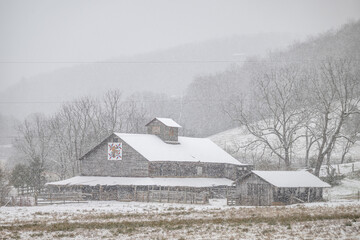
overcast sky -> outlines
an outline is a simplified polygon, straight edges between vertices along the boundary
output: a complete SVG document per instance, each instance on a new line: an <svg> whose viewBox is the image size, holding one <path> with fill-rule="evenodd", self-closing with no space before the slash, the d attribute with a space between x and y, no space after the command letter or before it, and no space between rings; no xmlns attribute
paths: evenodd
<svg viewBox="0 0 360 240"><path fill-rule="evenodd" d="M102 60L120 56L151 51L170 47L185 43L235 35L270 32L294 33L302 37L319 33L332 28L336 28L351 20L358 20L360 16L360 0L250 0L246 1L238 0L133 0L96 0L0 0L0 88L4 88L21 79L31 77L32 75L73 64L56 63L51 64L41 63L17 63L21 62L39 62L58 61L69 62Z"/></svg>

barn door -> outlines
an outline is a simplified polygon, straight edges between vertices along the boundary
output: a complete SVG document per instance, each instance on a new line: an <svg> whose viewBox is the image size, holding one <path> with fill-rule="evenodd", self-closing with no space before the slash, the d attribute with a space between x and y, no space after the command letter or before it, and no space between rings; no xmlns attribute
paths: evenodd
<svg viewBox="0 0 360 240"><path fill-rule="evenodd" d="M260 206L264 206L269 204L269 199L267 186L264 184L259 184L259 187L258 192L259 190L258 199L258 205Z"/></svg>

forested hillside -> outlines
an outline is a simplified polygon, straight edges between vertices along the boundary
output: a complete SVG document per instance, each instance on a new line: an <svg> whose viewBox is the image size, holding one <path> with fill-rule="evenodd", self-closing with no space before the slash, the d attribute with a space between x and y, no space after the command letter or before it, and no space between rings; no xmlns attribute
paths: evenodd
<svg viewBox="0 0 360 240"><path fill-rule="evenodd" d="M359 61L360 45L358 40L360 36L360 22L348 24L338 30L325 33L316 38L312 38L305 42L296 44L290 47L288 51L274 52L267 57L253 62L249 72L250 91L229 100L224 111L236 122L242 127L215 135L211 138L229 151L247 161L259 162L276 167L290 168L295 165L300 166L314 167L317 175L321 165L333 161L343 162L347 159L359 159L359 152L355 147L359 138L360 80L360 72Z"/></svg>
<svg viewBox="0 0 360 240"><path fill-rule="evenodd" d="M134 56L121 57L114 59L110 59L95 63L79 62L77 66L61 69L56 71L25 79L8 89L2 89L0 93L0 101L16 103L0 104L0 113L22 118L33 112L53 113L65 101L71 101L75 98L88 95L99 96L111 89L120 89L123 94L128 96L135 92L148 91L171 95L181 96L195 76L223 71L232 61L240 64L244 57L251 55L259 55L264 56L269 49L283 48L294 41L295 37L289 34L283 34L269 33L244 36L238 36L202 42L185 44L181 46ZM32 66L37 63L28 63Z"/></svg>

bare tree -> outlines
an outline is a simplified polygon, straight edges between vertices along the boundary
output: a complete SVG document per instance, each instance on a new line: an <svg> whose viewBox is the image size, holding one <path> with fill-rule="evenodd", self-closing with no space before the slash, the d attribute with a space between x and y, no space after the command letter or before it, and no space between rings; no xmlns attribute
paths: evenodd
<svg viewBox="0 0 360 240"><path fill-rule="evenodd" d="M84 97L72 103L68 103L63 105L60 111L56 114L52 120L52 133L56 139L55 145L57 150L56 153L56 160L61 170L61 176L69 175L72 176L76 175L80 170L78 159L98 141L101 137L97 136L101 131L97 128L102 128L102 124L94 123L95 119L100 115L96 112L99 110L95 100L89 97Z"/></svg>
<svg viewBox="0 0 360 240"><path fill-rule="evenodd" d="M123 117L122 119L124 112L123 105L121 100L122 98L122 93L117 89L115 90L111 90L106 92L103 99L104 105L104 111L102 112L103 116L103 120L105 124L107 132L111 133L115 131L121 131L123 127Z"/></svg>
<svg viewBox="0 0 360 240"><path fill-rule="evenodd" d="M357 115L350 116L344 124L344 128L341 135L341 141L339 141L338 146L339 144L342 151L341 156L341 163L344 163L346 155L348 154L351 148L358 140L360 132L360 114L355 114Z"/></svg>
<svg viewBox="0 0 360 240"><path fill-rule="evenodd" d="M312 127L312 131L315 135L318 144L317 157L315 167L315 175L319 176L320 169L326 156L330 156L337 140L341 135L342 128L349 117L358 111L358 106L360 99L360 82L358 69L353 61L349 59L330 59L320 63L316 69L312 68L312 78L309 79L309 104L315 109L315 113L312 117L315 123Z"/></svg>
<svg viewBox="0 0 360 240"><path fill-rule="evenodd" d="M18 126L18 130L19 136L15 142L15 147L22 153L24 157L28 162L30 169L30 186L34 187L37 192L42 188L45 182L44 175L45 170L48 169L49 160L52 149L51 143L52 135L49 131L49 121L43 115L39 114L34 114L24 120L22 124Z"/></svg>
<svg viewBox="0 0 360 240"><path fill-rule="evenodd" d="M9 180L8 181L8 176L7 171L6 173L5 168L4 170L0 164L0 206L3 206L1 205L6 204L6 198L7 198L10 191Z"/></svg>
<svg viewBox="0 0 360 240"><path fill-rule="evenodd" d="M249 133L254 136L254 140L249 142L248 146L259 143L259 142L266 146L271 152L284 162L286 168L289 169L291 165L291 154L293 146L302 135L298 134L298 130L302 127L305 120L305 109L302 105L302 89L301 72L299 67L295 65L285 65L281 66L274 64L264 64L257 68L257 72L252 76L255 83L255 89L250 98L243 98L229 103L230 109L226 112L241 125L244 126Z"/></svg>

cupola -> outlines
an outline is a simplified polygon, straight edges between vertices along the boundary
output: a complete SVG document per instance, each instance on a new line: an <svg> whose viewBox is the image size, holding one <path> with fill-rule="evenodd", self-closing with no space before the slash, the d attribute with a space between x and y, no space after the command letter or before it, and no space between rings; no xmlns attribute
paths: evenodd
<svg viewBox="0 0 360 240"><path fill-rule="evenodd" d="M162 139L165 142L171 144L179 144L178 139L178 129L182 127L181 126L173 120L169 118L154 118L154 119L147 124L146 123L147 129L147 133L155 135Z"/></svg>

